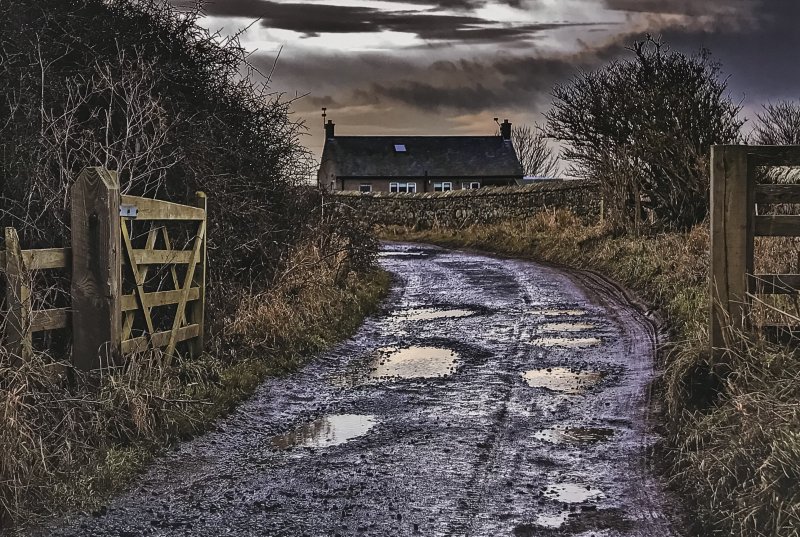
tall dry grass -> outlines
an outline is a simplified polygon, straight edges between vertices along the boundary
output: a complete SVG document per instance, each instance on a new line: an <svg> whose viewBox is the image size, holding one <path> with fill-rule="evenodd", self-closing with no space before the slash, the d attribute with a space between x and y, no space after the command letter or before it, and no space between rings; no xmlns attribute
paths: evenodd
<svg viewBox="0 0 800 537"><path fill-rule="evenodd" d="M36 352L32 360L21 364L0 345L0 458L0 528L66 510L94 508L111 492L128 482L157 451L177 440L195 434L249 394L265 376L281 374L299 366L315 352L351 333L375 306L389 285L386 273L351 270L347 248L322 249L318 239L293 248L273 285L253 296L242 289L236 313L223 318L208 347L216 350L196 359L179 359L169 367L157 351L129 357L124 368L108 369L88 375L72 370L68 362L59 362L44 352Z"/></svg>
<svg viewBox="0 0 800 537"><path fill-rule="evenodd" d="M630 287L665 315L673 334L662 355L664 372L660 385L666 434L665 451L669 463L665 469L673 485L684 493L689 508L695 511L699 534L747 537L800 536L800 355L794 347L776 345L753 333L729 334L730 352L719 361L708 353L709 268L709 236L707 223L683 233L664 233L638 237L616 233L603 225L585 225L569 212L558 210L540 214L528 220L473 227L459 231L440 229L421 231L399 228L382 228L381 235L386 239L422 241L512 255L597 270ZM797 273L799 244L795 239L758 239L755 250L756 272ZM752 325L791 320L796 315L794 299L778 298L771 308L753 308Z"/></svg>

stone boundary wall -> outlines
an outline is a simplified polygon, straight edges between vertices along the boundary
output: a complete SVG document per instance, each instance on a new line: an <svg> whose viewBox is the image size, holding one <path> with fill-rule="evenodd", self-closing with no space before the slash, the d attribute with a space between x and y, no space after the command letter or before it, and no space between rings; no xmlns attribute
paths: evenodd
<svg viewBox="0 0 800 537"><path fill-rule="evenodd" d="M590 181L569 180L565 181L552 181L523 186L484 188L472 190L456 190L445 192L408 194L404 193L380 193L364 194L357 192L338 192L332 195L337 201L354 209L359 217L374 224L383 225L396 225L421 228L452 228L461 229L473 224L483 224L528 218L545 209L562 208L569 209L589 223L595 222L600 218L601 204L598 184Z"/></svg>

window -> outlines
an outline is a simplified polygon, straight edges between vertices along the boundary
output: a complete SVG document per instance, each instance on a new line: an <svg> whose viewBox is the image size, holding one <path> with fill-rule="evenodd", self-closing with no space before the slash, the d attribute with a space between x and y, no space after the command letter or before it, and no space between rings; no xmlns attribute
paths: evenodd
<svg viewBox="0 0 800 537"><path fill-rule="evenodd" d="M372 191L372 187L371 183L367 183L363 184L360 184L359 189L360 193L371 193Z"/></svg>
<svg viewBox="0 0 800 537"><path fill-rule="evenodd" d="M395 152L399 153L403 153L407 151L405 144L395 144L394 147Z"/></svg>
<svg viewBox="0 0 800 537"><path fill-rule="evenodd" d="M475 181L473 182L462 182L462 189L478 189L482 186L480 182Z"/></svg>
<svg viewBox="0 0 800 537"><path fill-rule="evenodd" d="M452 190L452 182L435 182L434 185L434 191L437 192L441 192L448 191Z"/></svg>
<svg viewBox="0 0 800 537"><path fill-rule="evenodd" d="M416 183L412 182L391 182L390 185L390 192L412 193L416 193Z"/></svg>

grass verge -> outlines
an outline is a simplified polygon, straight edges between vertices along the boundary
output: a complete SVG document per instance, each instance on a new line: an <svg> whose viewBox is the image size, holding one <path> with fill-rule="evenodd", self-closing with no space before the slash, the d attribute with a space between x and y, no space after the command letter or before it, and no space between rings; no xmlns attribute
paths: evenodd
<svg viewBox="0 0 800 537"><path fill-rule="evenodd" d="M664 352L662 391L668 460L667 474L675 488L681 491L694 513L698 532L705 535L764 536L800 536L800 429L800 356L795 350L740 335L732 344L732 349L722 362L715 362L707 351L709 239L707 225L699 226L686 233L661 234L639 237L616 234L600 225L588 226L567 211L544 212L528 220L470 227L462 230L414 230L392 226L379 230L383 239L426 242L446 246L472 249L596 270L634 290L644 299L662 311L672 330L672 337ZM796 244L763 241L756 245L757 263L765 273L776 267L791 267L798 262Z"/></svg>
<svg viewBox="0 0 800 537"><path fill-rule="evenodd" d="M0 464L0 527L31 526L44 517L68 510L92 510L100 507L110 495L135 477L155 455L177 441L202 432L213 420L230 411L266 378L294 371L316 353L351 335L376 307L389 288L390 276L379 269L365 274L342 269L342 264L321 261L313 247L295 251L290 266L268 290L252 297L243 291L236 314L226 318L211 340L216 348L197 360L180 360L177 366L163 366L159 356L152 353L132 357L124 369L105 371L90 378L80 376L69 384L52 372L58 369L46 355L39 355L20 367L10 367L8 357L0 356Z"/></svg>

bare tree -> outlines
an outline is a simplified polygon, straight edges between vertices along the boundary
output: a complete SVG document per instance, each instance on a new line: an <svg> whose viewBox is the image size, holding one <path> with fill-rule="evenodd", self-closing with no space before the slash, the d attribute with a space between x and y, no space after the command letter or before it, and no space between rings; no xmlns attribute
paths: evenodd
<svg viewBox="0 0 800 537"><path fill-rule="evenodd" d="M548 143L547 136L541 127L535 122L533 126L525 125L513 127L512 132L512 142L523 169L524 176L553 177L559 172L559 160Z"/></svg>
<svg viewBox="0 0 800 537"><path fill-rule="evenodd" d="M780 101L776 103L769 103L763 106L762 112L757 114L757 123L752 134L754 143L762 145L800 145L800 102L794 101Z"/></svg>

